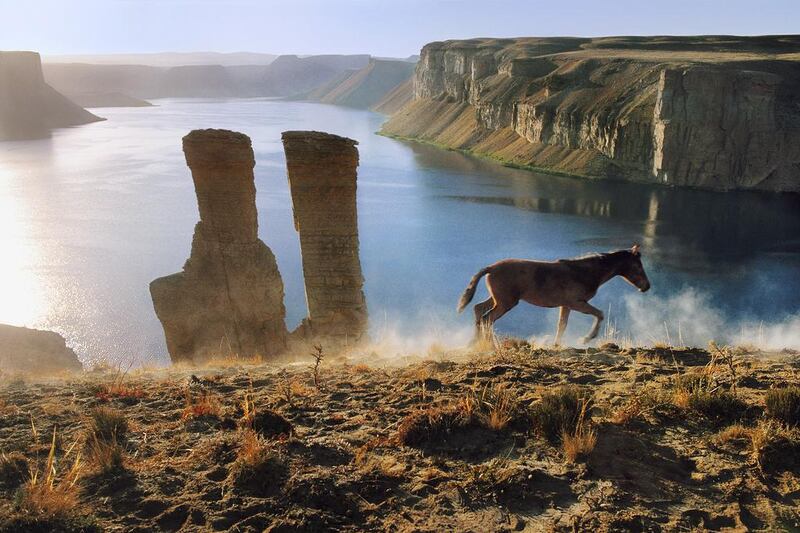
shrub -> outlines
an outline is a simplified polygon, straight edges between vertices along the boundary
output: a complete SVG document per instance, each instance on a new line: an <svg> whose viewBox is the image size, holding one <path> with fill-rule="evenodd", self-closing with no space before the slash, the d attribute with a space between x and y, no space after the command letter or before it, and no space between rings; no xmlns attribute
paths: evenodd
<svg viewBox="0 0 800 533"><path fill-rule="evenodd" d="M185 407L182 414L182 420L189 420L199 418L219 418L221 414L221 405L217 397L211 394L207 391L203 390L197 395L192 394L191 390L187 388L185 396L186 400Z"/></svg>
<svg viewBox="0 0 800 533"><path fill-rule="evenodd" d="M228 483L233 486L257 496L265 496L274 492L281 486L287 477L288 467L283 457L252 429L246 429L242 431L240 444L236 459L232 465L228 477Z"/></svg>
<svg viewBox="0 0 800 533"><path fill-rule="evenodd" d="M19 494L18 505L21 511L44 518L70 516L78 504L78 482L81 472L80 454L77 454L72 467L59 477L56 465L56 432L54 428L52 441L44 469L41 473L37 468L31 475L30 479L21 489ZM75 446L73 445L62 460L66 458Z"/></svg>
<svg viewBox="0 0 800 533"><path fill-rule="evenodd" d="M800 425L800 386L793 386L785 388L773 389L769 390L766 396L766 409L767 415L786 424L793 426Z"/></svg>
<svg viewBox="0 0 800 533"><path fill-rule="evenodd" d="M95 408L91 413L91 419L89 429L99 440L108 441L126 438L129 427L125 414L120 411L115 409L104 407Z"/></svg>
<svg viewBox="0 0 800 533"><path fill-rule="evenodd" d="M15 489L24 483L30 474L28 461L25 456L18 452L14 452L9 454L0 454L0 488L11 489Z"/></svg>
<svg viewBox="0 0 800 533"><path fill-rule="evenodd" d="M574 463L578 460L587 456L593 451L597 441L597 436L596 432L586 418L589 405L589 401L583 401L581 410L575 427L570 431L566 430L562 431L562 446L565 458L568 463Z"/></svg>
<svg viewBox="0 0 800 533"><path fill-rule="evenodd" d="M591 395L574 384L561 387L553 392L545 392L538 403L534 405L531 411L531 417L535 431L551 442L557 442L565 432L572 432L578 426L583 412L586 423L591 417Z"/></svg>

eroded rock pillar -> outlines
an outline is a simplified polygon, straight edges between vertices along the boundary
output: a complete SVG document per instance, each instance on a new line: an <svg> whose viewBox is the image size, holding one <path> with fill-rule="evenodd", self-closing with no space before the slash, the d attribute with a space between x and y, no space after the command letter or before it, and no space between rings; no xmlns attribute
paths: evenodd
<svg viewBox="0 0 800 533"><path fill-rule="evenodd" d="M241 357L272 356L286 349L286 337L283 283L273 253L258 237L257 212L255 203L254 156L249 137L240 133L224 130L195 130L183 138L183 150L194 181L201 221L195 227L191 253L182 272L154 280L150 289L156 313L164 328L167 345L172 361L200 361L214 356L235 354Z"/></svg>
<svg viewBox="0 0 800 533"><path fill-rule="evenodd" d="M359 252L356 194L358 151L354 140L326 133L309 131L288 131L282 135L286 155L288 176L293 205L295 227L299 233L308 310L308 316L297 332L301 337L326 340L341 345L356 343L365 336L367 325L367 314Z"/></svg>

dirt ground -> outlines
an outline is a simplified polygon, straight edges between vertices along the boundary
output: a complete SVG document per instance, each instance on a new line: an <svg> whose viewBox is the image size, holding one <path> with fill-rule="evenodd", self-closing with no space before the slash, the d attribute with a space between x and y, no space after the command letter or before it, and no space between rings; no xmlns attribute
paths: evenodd
<svg viewBox="0 0 800 533"><path fill-rule="evenodd" d="M770 391L800 385L800 354L793 352L766 354L744 349L618 348L547 350L505 340L498 349L483 353L432 353L403 365L322 359L315 385L311 356L297 363L244 365L223 362L201 369L144 370L126 373L109 368L51 380L0 376L0 531L479 531L567 531L800 530L800 441L798 430L764 405ZM125 428L113 430L114 459L97 452L97 421L110 411L123 419ZM572 397L580 397L580 413L558 418ZM41 503L60 489L70 503L65 505ZM52 450L51 488L41 488ZM29 494L39 486L39 500Z"/></svg>

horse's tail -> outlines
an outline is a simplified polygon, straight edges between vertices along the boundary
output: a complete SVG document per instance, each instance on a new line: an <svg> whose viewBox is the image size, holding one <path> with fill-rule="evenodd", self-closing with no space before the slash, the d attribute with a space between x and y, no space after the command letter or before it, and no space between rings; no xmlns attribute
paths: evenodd
<svg viewBox="0 0 800 533"><path fill-rule="evenodd" d="M473 298L479 281L483 276L490 272L490 268L486 266L473 276L459 300L457 308L458 313L462 312L464 308L468 305Z"/></svg>

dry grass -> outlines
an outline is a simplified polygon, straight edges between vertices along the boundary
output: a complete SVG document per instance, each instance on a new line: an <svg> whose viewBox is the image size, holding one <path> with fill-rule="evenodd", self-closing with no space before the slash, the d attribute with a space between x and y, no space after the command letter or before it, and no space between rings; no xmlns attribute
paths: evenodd
<svg viewBox="0 0 800 533"><path fill-rule="evenodd" d="M597 433L591 426L587 419L587 411L590 402L585 399L582 403L581 411L575 427L572 431L562 431L562 447L566 462L573 463L588 456L594 449L597 442Z"/></svg>
<svg viewBox="0 0 800 533"><path fill-rule="evenodd" d="M221 414L221 404L217 396L203 389L199 394L193 394L191 390L187 387L185 395L186 401L184 409L182 413L182 420L189 420L199 418L219 418Z"/></svg>
<svg viewBox="0 0 800 533"><path fill-rule="evenodd" d="M23 486L19 494L19 509L23 512L41 517L62 517L73 513L79 502L79 492L78 481L82 472L81 454L77 452L71 467L60 475L56 457L56 430L54 429L49 453L43 470L36 469L31 474L30 480ZM75 446L74 444L60 461L65 461Z"/></svg>
<svg viewBox="0 0 800 533"><path fill-rule="evenodd" d="M565 432L571 432L578 427L582 419L587 424L591 417L592 400L590 393L575 385L565 385L552 392L546 392L542 395L541 400L532 407L531 417L535 431L549 441L554 443L559 441Z"/></svg>
<svg viewBox="0 0 800 533"><path fill-rule="evenodd" d="M0 453L0 488L15 489L24 483L26 479L30 477L30 466L26 457L22 454L18 452L13 452L8 454Z"/></svg>
<svg viewBox="0 0 800 533"><path fill-rule="evenodd" d="M143 398L147 395L144 390L136 386L132 386L121 381L113 381L115 382L101 385L95 396L102 401L107 402L113 399L130 400L138 400Z"/></svg>
<svg viewBox="0 0 800 533"><path fill-rule="evenodd" d="M255 431L248 428L241 431L236 459L231 466L228 476L228 485L236 489L258 496L266 496L279 489L287 477L288 467L282 455Z"/></svg>
<svg viewBox="0 0 800 533"><path fill-rule="evenodd" d="M363 363L359 363L351 367L351 371L358 373L368 373L372 371L372 367L368 365Z"/></svg>
<svg viewBox="0 0 800 533"><path fill-rule="evenodd" d="M796 426L800 425L800 386L792 386L790 387L772 389L768 391L765 399L766 411L767 415L788 425L792 426Z"/></svg>
<svg viewBox="0 0 800 533"><path fill-rule="evenodd" d="M624 404L613 413L611 420L614 424L627 425L634 421L644 418L646 414L653 411L662 405L668 402L663 398L663 394L653 388L643 388L635 392L627 398Z"/></svg>
<svg viewBox="0 0 800 533"><path fill-rule="evenodd" d="M124 451L119 442L126 438L129 427L125 415L120 411L100 406L92 411L90 420L87 424L86 437L86 446L87 456L91 463L95 465L99 472L103 474L123 469L124 463Z"/></svg>

